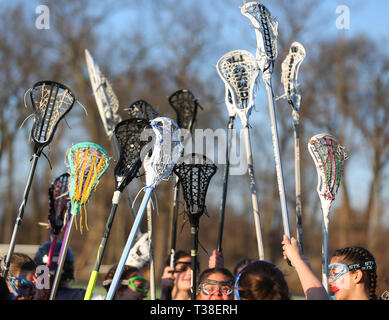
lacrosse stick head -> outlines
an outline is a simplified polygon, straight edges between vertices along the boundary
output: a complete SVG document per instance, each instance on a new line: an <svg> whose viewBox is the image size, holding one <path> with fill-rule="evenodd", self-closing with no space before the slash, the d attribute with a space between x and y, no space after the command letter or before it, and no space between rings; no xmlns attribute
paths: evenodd
<svg viewBox="0 0 389 320"><path fill-rule="evenodd" d="M185 156L181 159L180 163L175 165L174 172L178 177L182 187L185 202L186 212L192 225L198 223L199 217L203 214L206 209L205 202L208 187L211 179L216 172L217 168L215 164L203 155L193 153Z"/></svg>
<svg viewBox="0 0 389 320"><path fill-rule="evenodd" d="M105 149L95 143L87 142L81 142L68 149L66 156L66 163L70 170L71 183L69 195L71 202L71 214L76 215L80 212L81 208L84 208L91 196L103 174L105 173L109 165L109 157ZM81 222L81 214L80 217L80 227L82 231Z"/></svg>
<svg viewBox="0 0 389 320"><path fill-rule="evenodd" d="M216 68L219 75L226 87L226 103L230 116L234 116L235 112L244 111L245 115L249 116L251 109L254 105L254 88L259 72L255 58L251 53L245 50L235 50L227 53L218 60ZM234 111L230 109L231 104L230 100L234 108ZM229 98L229 94L231 97L231 101Z"/></svg>
<svg viewBox="0 0 389 320"><path fill-rule="evenodd" d="M88 50L85 50L85 53L88 70L92 87L95 97L100 116L102 120L106 134L110 137L112 136L114 131L115 125L121 121L121 117L118 113L119 107L119 101L109 81L100 70L94 59Z"/></svg>
<svg viewBox="0 0 389 320"><path fill-rule="evenodd" d="M306 54L305 49L301 43L297 42L293 42L290 47L289 52L282 64L281 83L283 84L285 95L289 103L295 111L299 112L300 109L301 99L300 89L298 83L298 74L301 64L305 58Z"/></svg>
<svg viewBox="0 0 389 320"><path fill-rule="evenodd" d="M342 173L343 175L345 161L348 157L343 146L341 146L337 138L327 133L322 133L312 137L308 143L308 148L315 164L318 176L318 180L317 191L321 201L328 211L333 200L334 200L340 184Z"/></svg>
<svg viewBox="0 0 389 320"><path fill-rule="evenodd" d="M51 185L49 189L49 213L48 218L51 229L51 233L58 236L66 223L67 214L70 206L69 189L70 176L68 173L64 173L55 179Z"/></svg>
<svg viewBox="0 0 389 320"><path fill-rule="evenodd" d="M158 117L158 112L155 110L153 108L147 101L143 100L138 100L134 102L129 106L129 107L125 109L130 117L131 118L141 118L150 121L155 118Z"/></svg>
<svg viewBox="0 0 389 320"><path fill-rule="evenodd" d="M144 136L140 139L149 139L151 134L153 140L150 145L152 149L147 152L147 148L145 148L146 154L142 154L141 156L144 161L144 166L146 173L146 187L154 188L163 180L169 178L174 166L182 155L183 147L181 140L181 131L176 123L172 119L164 117L157 117L150 122L152 132L147 133L148 137Z"/></svg>
<svg viewBox="0 0 389 320"><path fill-rule="evenodd" d="M277 44L278 28L278 21L272 15L268 9L263 5L256 1L252 1L245 4L241 7L241 13L248 18L249 18L255 29L257 41L257 58L260 69L264 72L268 69L272 74L274 63L278 54Z"/></svg>
<svg viewBox="0 0 389 320"><path fill-rule="evenodd" d="M198 102L195 98L192 92L186 89L182 89L173 93L168 99L169 103L176 113L177 119L177 123L180 128L188 129L188 130L192 131L195 123L198 109L198 107L202 108Z"/></svg>
<svg viewBox="0 0 389 320"><path fill-rule="evenodd" d="M35 144L34 149L35 154L40 155L44 147L48 145L52 140L59 122L71 109L76 99L70 89L60 83L52 81L39 81L31 88L30 97L34 113L34 123L31 132L31 137Z"/></svg>
<svg viewBox="0 0 389 320"><path fill-rule="evenodd" d="M120 156L114 171L116 182L116 190L122 191L136 176L142 166L141 155L141 151L146 145L148 141L144 140L141 140L141 135L145 128L149 126L149 121L144 119L133 118L127 119L117 124L114 131L115 136L120 146Z"/></svg>

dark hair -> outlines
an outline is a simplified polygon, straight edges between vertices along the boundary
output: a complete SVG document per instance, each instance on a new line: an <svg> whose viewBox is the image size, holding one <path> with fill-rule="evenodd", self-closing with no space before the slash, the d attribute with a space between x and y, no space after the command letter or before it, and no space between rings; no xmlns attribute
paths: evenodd
<svg viewBox="0 0 389 320"><path fill-rule="evenodd" d="M237 266L235 266L233 271L234 277L236 277L240 270L246 265L251 262L255 261L255 259L247 258L245 258L241 260L235 265Z"/></svg>
<svg viewBox="0 0 389 320"><path fill-rule="evenodd" d="M112 266L106 275L104 280L103 285L107 292L108 292L113 278L115 274L117 267L117 265L113 266L113 268ZM123 271L121 275L120 280L124 280L129 279L132 274L136 272L140 272L138 268L127 265L125 265L123 269ZM127 287L122 285L121 285L117 287L119 291L122 287Z"/></svg>
<svg viewBox="0 0 389 320"><path fill-rule="evenodd" d="M200 275L199 279L199 283L206 279L211 275L216 273L220 273L226 276L230 280L234 280L234 276L232 274L228 269L224 268L217 267L215 268L209 268L203 271Z"/></svg>
<svg viewBox="0 0 389 320"><path fill-rule="evenodd" d="M186 251L182 250L179 250L175 252L174 259L174 265L180 258L185 257L191 257L190 253ZM169 266L170 264L170 256L169 256L166 261L166 266ZM200 270L200 264L198 259L196 265L197 266L197 270Z"/></svg>
<svg viewBox="0 0 389 320"><path fill-rule="evenodd" d="M28 255L21 253L13 253L11 258L10 263L9 271L10 275L15 276L22 270L31 271L35 272L36 268L36 264L35 263Z"/></svg>
<svg viewBox="0 0 389 320"><path fill-rule="evenodd" d="M0 276L0 300L11 300L11 295L9 291L8 287L4 278L5 277Z"/></svg>
<svg viewBox="0 0 389 320"><path fill-rule="evenodd" d="M265 261L254 261L245 266L238 275L239 279L236 285L239 292L240 300L289 300L289 289L282 272L273 264Z"/></svg>
<svg viewBox="0 0 389 320"><path fill-rule="evenodd" d="M372 261L374 262L374 267L370 270L361 270L364 276L362 280L368 289L369 293L370 300L377 300L376 291L377 276L376 271L376 265L374 257L368 250L362 247L356 246L348 247L339 249L335 251L334 256L338 257L348 264L364 264L365 262Z"/></svg>

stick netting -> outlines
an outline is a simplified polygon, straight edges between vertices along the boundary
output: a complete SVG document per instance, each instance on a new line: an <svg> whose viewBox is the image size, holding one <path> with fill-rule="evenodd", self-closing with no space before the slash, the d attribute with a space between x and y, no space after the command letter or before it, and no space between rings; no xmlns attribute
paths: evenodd
<svg viewBox="0 0 389 320"><path fill-rule="evenodd" d="M183 150L183 146L181 142L181 131L176 123L171 119L164 117L159 117L152 120L150 124L153 130L152 134L153 138L151 156L146 155L145 159L146 181L146 187L154 187L160 183L164 179L169 178L175 164L181 156Z"/></svg>
<svg viewBox="0 0 389 320"><path fill-rule="evenodd" d="M125 109L130 117L131 118L140 118L145 119L150 121L155 118L158 117L158 112L155 110L153 108L147 101L143 100L138 100L134 102L129 106L129 107Z"/></svg>
<svg viewBox="0 0 389 320"><path fill-rule="evenodd" d="M182 187L185 204L185 211L189 216L194 215L199 216L203 214L206 208L205 203L206 196L209 184L212 177L216 172L217 166L204 156L197 154L193 154L183 157L183 158L181 163L175 165L174 172L178 177Z"/></svg>
<svg viewBox="0 0 389 320"><path fill-rule="evenodd" d="M330 201L334 200L340 184L341 177L343 173L345 161L348 157L344 149L344 148L334 136L327 134L319 134L311 138L308 144L308 148L315 163L318 174L318 193L326 200Z"/></svg>
<svg viewBox="0 0 389 320"><path fill-rule="evenodd" d="M286 97L289 103L298 111L300 105L300 101L301 97L299 92L297 80L298 78L298 73L300 66L306 55L304 47L298 42L294 42L291 46L288 54L282 64L281 82L283 85Z"/></svg>
<svg viewBox="0 0 389 320"><path fill-rule="evenodd" d="M198 107L202 108L201 107L198 102L195 98L192 92L186 89L181 89L172 94L168 99L169 103L176 113L177 119L177 123L180 128L191 129L196 121L197 109Z"/></svg>
<svg viewBox="0 0 389 320"><path fill-rule="evenodd" d="M52 234L59 235L62 229L66 223L67 214L70 204L69 192L70 176L68 173L65 173L55 179L51 185L49 189L49 213L48 218L50 225Z"/></svg>
<svg viewBox="0 0 389 320"><path fill-rule="evenodd" d="M135 178L142 164L141 157L141 152L148 142L147 140L141 140L141 136L145 128L149 125L149 121L144 119L131 118L123 121L116 125L114 133L120 146L120 156L116 166L115 167L114 172L116 179L117 189L122 190Z"/></svg>
<svg viewBox="0 0 389 320"><path fill-rule="evenodd" d="M232 98L235 108L242 109L250 109L254 103L254 95L253 93L256 79L257 79L259 72L255 58L250 52L243 50L235 50L226 54L220 58L217 64L217 70L219 75L227 86Z"/></svg>
<svg viewBox="0 0 389 320"><path fill-rule="evenodd" d="M46 144L50 142L54 134L58 123L72 107L75 101L75 98L70 90L62 84L51 81L42 81L35 84L30 92L30 96L34 112L34 124L31 132L31 136L35 142L42 144Z"/></svg>
<svg viewBox="0 0 389 320"><path fill-rule="evenodd" d="M69 196L71 200L71 213L77 215L85 206L92 194L102 176L108 168L109 164L109 158L107 152L99 145L92 143L84 142L86 143L79 143L70 148L67 152L65 161L70 168L71 184ZM82 232L82 214L80 214L80 229ZM86 211L85 209L85 222L88 231Z"/></svg>

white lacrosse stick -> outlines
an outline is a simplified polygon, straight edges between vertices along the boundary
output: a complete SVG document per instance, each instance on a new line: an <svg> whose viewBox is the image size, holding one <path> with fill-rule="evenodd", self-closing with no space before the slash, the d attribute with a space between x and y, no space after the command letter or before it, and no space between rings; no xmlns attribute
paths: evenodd
<svg viewBox="0 0 389 320"><path fill-rule="evenodd" d="M152 144L152 152L151 157L148 152L144 160L146 171L146 185L144 188L145 193L124 249L107 295L105 300L112 300L116 292L125 263L135 239L136 233L139 227L152 193L157 186L161 181L170 177L174 166L181 156L183 150L183 146L181 142L181 132L177 124L171 119L164 117L160 117L153 119L150 123L154 137ZM143 137L146 139L151 135Z"/></svg>
<svg viewBox="0 0 389 320"><path fill-rule="evenodd" d="M250 52L243 50L234 50L221 57L217 63L217 71L226 86L226 104L229 111L231 104L241 120L245 135L245 139L248 167L248 172L250 180L250 187L253 211L258 248L259 258L264 260L264 253L261 230L258 205L257 193L255 180L251 147L249 132L248 118L250 114L251 110L254 105L254 89L256 80L259 72L255 58ZM228 91L231 96L231 101L227 101L229 97Z"/></svg>
<svg viewBox="0 0 389 320"><path fill-rule="evenodd" d="M330 207L334 200L340 184L341 177L343 173L345 160L349 157L339 142L334 136L325 133L313 136L308 143L308 149L314 161L318 176L317 190L321 203L322 213L323 217L322 222L322 282L328 293L328 231Z"/></svg>
<svg viewBox="0 0 389 320"><path fill-rule="evenodd" d="M295 171L295 183L296 205L297 238L303 252L303 240L302 217L302 204L301 185L300 162L300 137L299 133L300 123L300 114L301 96L300 87L297 81L300 66L306 55L304 47L298 42L292 42L289 52L282 64L282 70L281 79L284 89L284 94L276 99L277 100L281 98L286 98L292 109L292 114L294 131Z"/></svg>
<svg viewBox="0 0 389 320"><path fill-rule="evenodd" d="M274 102L274 96L271 81L271 77L273 70L275 61L277 57L277 34L278 22L271 14L266 7L258 2L249 2L241 7L241 13L250 19L254 26L257 42L257 46L256 57L258 65L262 72L262 79L266 87L271 125L272 139L278 184L281 206L284 234L290 238L290 234L288 214L287 204L284 183L282 165L279 146L277 125Z"/></svg>
<svg viewBox="0 0 389 320"><path fill-rule="evenodd" d="M106 134L112 143L118 160L120 155L120 150L114 134L115 127L122 119L118 113L119 107L119 102L110 83L100 70L93 57L87 49L85 49L85 55L89 76L99 113L103 123ZM129 189L126 188L130 209L133 219L135 219L136 214L132 206L133 200ZM140 231L137 237L141 236Z"/></svg>

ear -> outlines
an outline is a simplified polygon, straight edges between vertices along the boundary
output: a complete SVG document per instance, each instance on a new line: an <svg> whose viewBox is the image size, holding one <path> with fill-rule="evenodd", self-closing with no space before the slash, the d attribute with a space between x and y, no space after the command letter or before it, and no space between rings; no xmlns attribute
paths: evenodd
<svg viewBox="0 0 389 320"><path fill-rule="evenodd" d="M356 284L361 283L363 278L363 272L361 270L357 270L353 273L352 278L353 282Z"/></svg>

